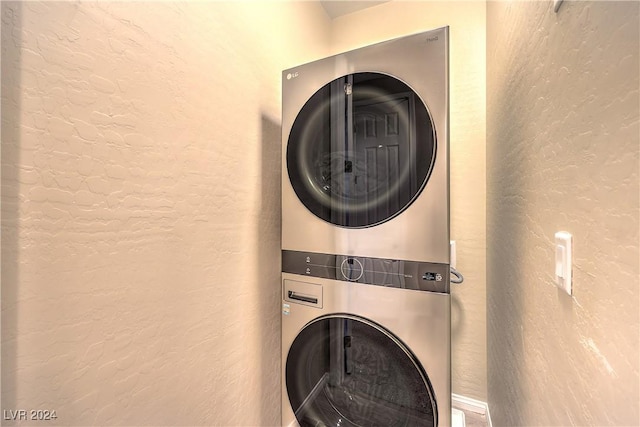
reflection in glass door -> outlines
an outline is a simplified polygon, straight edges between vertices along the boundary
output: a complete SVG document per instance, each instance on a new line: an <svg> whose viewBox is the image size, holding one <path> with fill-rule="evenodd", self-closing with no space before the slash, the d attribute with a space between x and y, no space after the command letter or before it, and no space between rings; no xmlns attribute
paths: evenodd
<svg viewBox="0 0 640 427"><path fill-rule="evenodd" d="M437 426L437 413L430 384L426 375L418 362L405 345L382 327L365 319L348 315L322 317L312 322L302 330L291 346L286 363L286 383L288 396L297 420L302 427L313 426L342 426L394 427Z"/></svg>
<svg viewBox="0 0 640 427"><path fill-rule="evenodd" d="M363 199L365 204L372 207L365 211L366 221L373 224L378 218L391 217L402 208L401 201L409 199L416 191L415 177L416 173L415 143L406 144L405 141L414 141L412 122L414 102L413 94L405 94L395 98L370 99L358 102L354 107L355 130L354 135L354 157L364 162L364 166L355 179L357 196ZM408 172L410 180L401 175Z"/></svg>
<svg viewBox="0 0 640 427"><path fill-rule="evenodd" d="M315 93L304 106L293 124L287 147L287 166L292 186L302 203L317 216L334 224L347 227L363 227L375 225L390 219L409 206L426 184L436 155L436 140L428 111L417 95L404 83L392 77L376 73L356 73L334 80Z"/></svg>

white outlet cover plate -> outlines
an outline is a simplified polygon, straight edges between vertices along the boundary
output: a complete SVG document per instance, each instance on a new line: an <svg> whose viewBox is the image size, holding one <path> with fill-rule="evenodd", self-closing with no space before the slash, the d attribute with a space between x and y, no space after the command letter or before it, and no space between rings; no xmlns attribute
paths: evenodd
<svg viewBox="0 0 640 427"><path fill-rule="evenodd" d="M572 236L569 232L561 231L555 234L555 278L556 284L559 288L564 290L567 294L572 295Z"/></svg>

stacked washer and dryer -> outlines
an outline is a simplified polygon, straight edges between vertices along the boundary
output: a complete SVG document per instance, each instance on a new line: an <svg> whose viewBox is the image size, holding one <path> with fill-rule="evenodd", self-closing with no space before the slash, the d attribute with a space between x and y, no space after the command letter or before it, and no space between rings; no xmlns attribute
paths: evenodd
<svg viewBox="0 0 640 427"><path fill-rule="evenodd" d="M448 88L448 26L380 43L283 71L282 250L282 424L286 426L385 426L448 426L451 422L449 231Z"/></svg>

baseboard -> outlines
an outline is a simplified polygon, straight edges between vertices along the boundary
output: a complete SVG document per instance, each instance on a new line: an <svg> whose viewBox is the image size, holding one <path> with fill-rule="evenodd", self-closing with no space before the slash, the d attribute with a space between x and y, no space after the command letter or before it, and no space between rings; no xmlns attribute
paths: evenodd
<svg viewBox="0 0 640 427"><path fill-rule="evenodd" d="M487 427L492 427L492 424L488 404L484 402L456 394L452 394L452 405L457 408L483 415L486 417L487 423Z"/></svg>

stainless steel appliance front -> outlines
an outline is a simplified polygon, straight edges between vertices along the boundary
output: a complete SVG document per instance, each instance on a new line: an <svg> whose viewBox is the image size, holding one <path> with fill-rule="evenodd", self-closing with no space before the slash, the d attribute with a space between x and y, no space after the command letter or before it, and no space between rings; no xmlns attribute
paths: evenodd
<svg viewBox="0 0 640 427"><path fill-rule="evenodd" d="M287 426L448 426L451 422L449 253L448 86L448 27L383 42L283 71L282 168L282 247L283 251L282 314L282 423Z"/></svg>
<svg viewBox="0 0 640 427"><path fill-rule="evenodd" d="M320 425L340 427L361 426L450 426L451 387L450 382L450 294L371 285L283 273L282 330L282 425L291 427Z"/></svg>
<svg viewBox="0 0 640 427"><path fill-rule="evenodd" d="M282 248L286 250L400 259L449 264L448 93L448 27L383 42L283 71L282 169Z"/></svg>

